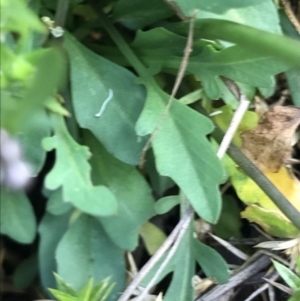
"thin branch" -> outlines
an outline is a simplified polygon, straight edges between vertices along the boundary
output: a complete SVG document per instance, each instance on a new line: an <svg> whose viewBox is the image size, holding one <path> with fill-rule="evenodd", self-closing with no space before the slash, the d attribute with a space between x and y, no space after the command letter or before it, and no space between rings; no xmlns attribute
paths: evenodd
<svg viewBox="0 0 300 301"><path fill-rule="evenodd" d="M264 291L268 289L271 286L269 285L271 284L268 283L264 284L259 288L256 290L246 299L243 301L249 301L253 300L253 299ZM271 281L275 281L279 276L280 275L277 274L273 275L270 279Z"/></svg>
<svg viewBox="0 0 300 301"><path fill-rule="evenodd" d="M210 301L219 300L219 298L233 288L236 287L244 281L250 277L254 275L264 268L268 266L271 263L269 258L265 255L263 255L255 261L249 266L243 270L231 277L227 283L223 285L218 285L210 291L201 297L195 300L198 301Z"/></svg>
<svg viewBox="0 0 300 301"><path fill-rule="evenodd" d="M197 11L195 10L192 15L190 22L188 35L187 42L186 46L184 50L184 55L182 59L176 79L170 96L167 104L155 128L143 149L141 155L139 167L142 168L145 162L145 156L147 151L150 147L152 142L158 131L160 127L167 115L170 109L183 78L187 67L190 54L192 51L193 38L194 28L194 21Z"/></svg>
<svg viewBox="0 0 300 301"><path fill-rule="evenodd" d="M223 77L223 81L228 88L232 93L239 101L239 105L237 109L234 114L230 124L223 138L217 153L218 158L222 158L225 154L238 128L250 104L250 102L246 97L240 90L236 84L232 81L228 79L224 78Z"/></svg>
<svg viewBox="0 0 300 301"><path fill-rule="evenodd" d="M280 0L281 3L286 15L297 32L300 34L300 23L296 16L295 15L292 9L289 1L285 0Z"/></svg>
<svg viewBox="0 0 300 301"><path fill-rule="evenodd" d="M186 225L187 221L191 221L190 220L193 215L193 211L191 207L190 207L179 222L172 232L156 252L143 267L136 276L123 293L117 301L127 301L133 293L134 291L144 278L165 253L171 246L178 237L181 231L182 227Z"/></svg>

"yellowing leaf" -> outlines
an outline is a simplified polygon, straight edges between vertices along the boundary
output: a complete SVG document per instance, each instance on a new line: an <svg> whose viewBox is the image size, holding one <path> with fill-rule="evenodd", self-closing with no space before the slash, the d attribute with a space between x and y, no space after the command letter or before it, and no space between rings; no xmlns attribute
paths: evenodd
<svg viewBox="0 0 300 301"><path fill-rule="evenodd" d="M299 235L299 231L290 221L283 217L283 214L279 210L275 211L271 210L267 210L259 206L255 205L250 205L241 213L242 217L246 218L252 222L254 222L258 224L262 227L264 231L272 235L280 237L291 238L295 237Z"/></svg>
<svg viewBox="0 0 300 301"><path fill-rule="evenodd" d="M166 237L165 233L156 226L150 222L146 222L141 228L140 230L140 234L142 237L144 241L147 250L150 255L153 255L162 244L166 238Z"/></svg>
<svg viewBox="0 0 300 301"><path fill-rule="evenodd" d="M239 197L244 203L249 204L258 204L266 209L275 210L279 210L276 205L272 202L252 179L247 176L242 172L238 170L236 170L231 179L233 186L234 186ZM277 173L264 173L267 177L288 200L300 211L300 183L294 176L290 174L286 167L282 166Z"/></svg>
<svg viewBox="0 0 300 301"><path fill-rule="evenodd" d="M291 154L293 137L296 129L300 123L300 109L293 107L289 107L275 106L263 114L257 126L249 130L244 131L241 135L242 141L242 151L266 176L291 203L296 209L300 211L300 182L284 164ZM300 232L287 218L253 180L243 173L235 164L231 159L226 158L225 164L230 174L232 183L240 199L249 206L240 214L245 218L260 225L265 231L272 235L282 237L296 237ZM214 118L220 126L224 129L229 122L221 114ZM240 129L244 127L245 118L240 126L237 135L241 132ZM239 138L235 137L235 143L240 147Z"/></svg>
<svg viewBox="0 0 300 301"><path fill-rule="evenodd" d="M247 111L244 116L233 139L233 142L236 146L241 147L242 145L241 133L250 129L257 125L258 121L258 116L255 112ZM216 109L212 110L212 112L217 111L221 111L222 113L217 115L213 118L216 123L224 132L226 131L231 120L233 116L233 110L231 106L230 105L226 105Z"/></svg>

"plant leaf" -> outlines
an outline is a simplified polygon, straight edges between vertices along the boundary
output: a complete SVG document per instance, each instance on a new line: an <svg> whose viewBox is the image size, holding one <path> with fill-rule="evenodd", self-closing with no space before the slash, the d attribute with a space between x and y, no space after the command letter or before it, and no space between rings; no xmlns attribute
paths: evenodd
<svg viewBox="0 0 300 301"><path fill-rule="evenodd" d="M194 250L194 255L196 260L203 270L207 277L213 277L217 279L218 283L222 284L227 282L229 278L229 270L226 262L215 250L208 246L195 239L194 240L193 244Z"/></svg>
<svg viewBox="0 0 300 301"><path fill-rule="evenodd" d="M69 56L71 67L72 97L76 118L80 126L90 130L105 147L109 152L120 160L133 165L138 163L140 153L144 145L143 141L138 139L134 130L134 126L144 104L145 96L145 92L143 86L135 84L135 76L127 70L95 54L76 41L71 35L66 34L64 44ZM97 118L94 114L98 113L109 93L110 89L114 95L105 108L105 110L101 116Z"/></svg>
<svg viewBox="0 0 300 301"><path fill-rule="evenodd" d="M58 290L69 295L73 297L77 297L78 294L77 293L70 285L63 280L64 279L57 274L55 272L54 275L57 287Z"/></svg>
<svg viewBox="0 0 300 301"><path fill-rule="evenodd" d="M281 34L281 28L279 24L279 20L278 13L277 9L273 2L269 0L265 0L261 1L252 1L252 6L249 1L235 1L240 3L240 5L236 3L230 7L228 1L220 1L219 6L222 5L227 6L227 10L219 14L216 9L211 11L200 10L197 15L197 19L207 19L209 18L226 20L250 26L265 31L274 33Z"/></svg>
<svg viewBox="0 0 300 301"><path fill-rule="evenodd" d="M294 105L300 107L300 91L298 87L298 85L300 81L300 72L299 68L294 68L290 70L289 70L285 73L286 75L287 81ZM280 22L284 33L288 36L299 41L300 41L300 37L299 34L289 20L283 11L279 11L280 18Z"/></svg>
<svg viewBox="0 0 300 301"><path fill-rule="evenodd" d="M46 207L47 211L53 215L57 215L64 214L70 211L71 208L73 208L72 204L68 202L64 202L63 200L63 196L62 189L58 189L54 191L53 191L50 196L47 202Z"/></svg>
<svg viewBox="0 0 300 301"><path fill-rule="evenodd" d="M53 118L55 131L55 135L43 140L43 147L48 151L56 148L56 161L52 170L47 174L45 182L46 187L53 190L62 186L63 192L63 198L65 202L70 202L79 209L90 214L99 216L104 215L110 215L116 212L117 208L117 202L111 191L106 186L93 186L89 174L90 170L90 166L87 161L90 155L87 147L79 145L70 135L67 130L62 117L54 114Z"/></svg>
<svg viewBox="0 0 300 301"><path fill-rule="evenodd" d="M125 270L124 255L122 250L112 243L99 223L92 217L83 213L70 227L61 240L57 248L56 254L58 269L58 274L64 279L70 283L75 290L80 291L89 278L93 278L95 282L99 282L105 278L111 276L112 281L117 283L108 300L115 300L119 293L124 288L126 271Z"/></svg>
<svg viewBox="0 0 300 301"><path fill-rule="evenodd" d="M141 227L140 232L140 234L143 239L146 248L149 254L152 255L157 251L162 244L166 238L166 236L164 232L155 225L153 223L147 222Z"/></svg>
<svg viewBox="0 0 300 301"><path fill-rule="evenodd" d="M19 290L24 290L28 288L33 282L38 274L38 265L37 254L35 253L28 258L27 258L20 264L18 266L15 271L13 275L13 283L15 287Z"/></svg>
<svg viewBox="0 0 300 301"><path fill-rule="evenodd" d="M227 240L232 237L238 238L242 237L241 228L242 230L242 222L240 216L240 205L237 201L237 199L230 195L223 195L223 203L221 215L219 220L217 224L213 226L213 231L215 235Z"/></svg>
<svg viewBox="0 0 300 301"><path fill-rule="evenodd" d="M261 2L265 2L265 0L264 1L258 0L242 1L236 0L226 0L228 1L216 0L209 1L201 0L196 1L190 0L176 0L174 1L168 0L168 2L175 2L181 10L186 16L191 16L193 12L195 9L214 12L219 13L235 8L244 7L248 9L250 6L250 8L255 5Z"/></svg>
<svg viewBox="0 0 300 301"><path fill-rule="evenodd" d="M286 66L300 67L300 54L298 50L300 46L300 42L296 41L292 39L275 34L260 30L255 28L224 20L210 19L195 20L195 25L194 38L197 39L197 38L213 40L221 40L230 42L242 47L251 53L250 58L253 54L276 58L272 61L276 64L276 59L281 60L287 64ZM189 25L186 21L169 26L167 27L180 34L186 35Z"/></svg>
<svg viewBox="0 0 300 301"><path fill-rule="evenodd" d="M41 144L43 138L50 136L50 121L45 111L46 110L39 110L37 114L33 114L33 115L29 122L21 128L17 135L20 140L24 157L25 160L30 164L33 169L33 176L36 176L40 171L43 166L46 157L46 153Z"/></svg>
<svg viewBox="0 0 300 301"><path fill-rule="evenodd" d="M46 213L41 221L38 229L40 237L38 252L39 262L39 271L42 284L45 289L49 287L56 287L56 284L60 284L60 282L55 280L53 273L57 271L57 267L55 257L55 252L58 244L64 234L68 228L68 225L70 217L70 213L68 213L56 216Z"/></svg>
<svg viewBox="0 0 300 301"><path fill-rule="evenodd" d="M279 274L287 284L287 285L295 291L300 290L300 278L295 274L288 268L280 263L274 260L272 260L273 263L276 269Z"/></svg>
<svg viewBox="0 0 300 301"><path fill-rule="evenodd" d="M210 120L191 109L181 104L175 100L168 114L158 130L153 142L153 147L156 160L157 169L160 174L172 178L182 190L189 200L197 213L206 221L214 223L218 219L221 207L221 203L218 186L222 179L223 173L222 167L205 136L213 130L213 125ZM152 133L159 120L168 100L168 95L155 86L147 85L148 92L146 105L137 123L136 128L139 135L143 136Z"/></svg>
<svg viewBox="0 0 300 301"><path fill-rule="evenodd" d="M49 289L49 290L55 297L56 298L60 301L76 301L79 300L75 297L69 295L69 294L62 292L58 290L53 289Z"/></svg>
<svg viewBox="0 0 300 301"><path fill-rule="evenodd" d="M157 172L155 164L155 160L154 155L152 149L147 152L146 157L146 164L145 164L151 185L152 189L160 196L164 194L167 190L175 185L171 178L162 176Z"/></svg>
<svg viewBox="0 0 300 301"><path fill-rule="evenodd" d="M90 298L92 293L93 287L93 282L94 282L92 278L91 278L81 290L78 296L78 299L82 301L89 301Z"/></svg>
<svg viewBox="0 0 300 301"><path fill-rule="evenodd" d="M89 301L105 301L109 295L115 285L113 282L113 284L109 284L110 278L106 278L94 287L93 290L91 297Z"/></svg>
<svg viewBox="0 0 300 301"><path fill-rule="evenodd" d="M241 214L242 218L247 218L249 221L254 222L260 225L263 229L265 231L273 236L289 238L293 238L299 235L300 231L278 210L266 209L262 207L255 205L249 205Z"/></svg>
<svg viewBox="0 0 300 301"><path fill-rule="evenodd" d="M148 184L138 171L133 167L122 162L111 156L97 140L91 134L86 131L84 136L84 140L89 146L92 153L91 164L93 168L92 173L92 177L95 183L105 185L113 192L119 204L118 211L112 216L108 217L98 218L106 232L115 244L123 249L130 250L134 250L138 244L138 238L140 227L150 218L154 215L154 201Z"/></svg>
<svg viewBox="0 0 300 301"><path fill-rule="evenodd" d="M173 207L179 204L180 204L180 196L178 195L172 195L174 196L170 196L164 197L158 200L155 204L155 210L157 214L164 214L171 210Z"/></svg>
<svg viewBox="0 0 300 301"><path fill-rule="evenodd" d="M113 17L115 21L120 23L130 29L134 30L142 28L149 25L153 23L164 19L170 17L173 13L171 9L167 4L162 1L158 0L147 1L141 0L132 0L128 2L127 0L120 0L114 4Z"/></svg>
<svg viewBox="0 0 300 301"><path fill-rule="evenodd" d="M21 243L30 243L34 240L36 233L36 221L33 209L26 195L23 191L12 191L5 187L1 187L0 196L0 212L1 216L0 223L0 229L1 233L7 235L11 238Z"/></svg>
<svg viewBox="0 0 300 301"><path fill-rule="evenodd" d="M191 224L188 230L183 237L178 250L177 249L175 265L171 283L164 298L164 301L182 301L193 300L194 294L192 286L192 278L195 273L195 268L193 255L192 244L192 229Z"/></svg>
<svg viewBox="0 0 300 301"><path fill-rule="evenodd" d="M15 97L3 97L3 101L1 104L1 125L11 133L15 133L24 130L24 124L28 126L28 124L32 126L31 123L36 120L43 124L43 120L41 116L44 116L42 110L44 104L58 87L61 84L65 70L65 63L61 54L57 49L51 48L46 49L40 49L30 53L27 57L28 62L29 62L35 66L35 72L31 75L33 78L29 85L22 95L22 101L20 101ZM7 96L7 91L2 96Z"/></svg>
<svg viewBox="0 0 300 301"><path fill-rule="evenodd" d="M294 293L293 296L292 296L287 300L290 301L298 301L300 298L300 291L298 291Z"/></svg>
<svg viewBox="0 0 300 301"><path fill-rule="evenodd" d="M232 46L222 50L215 50L211 43L198 41L193 44L193 52L190 57L187 68L187 73L193 74L202 81L204 87L206 92L210 98L215 99L220 97L222 83L218 76L224 76L236 81L257 87L269 87L273 84L272 76L290 68L287 64L275 60L267 55L261 55L250 51L238 45ZM145 32L139 31L135 40L132 45L146 64L151 66L155 65L158 72L162 67L163 70L177 72L181 63L182 57L182 53L186 44L186 38L175 34L163 28L156 28ZM166 47L160 47L163 42Z"/></svg>

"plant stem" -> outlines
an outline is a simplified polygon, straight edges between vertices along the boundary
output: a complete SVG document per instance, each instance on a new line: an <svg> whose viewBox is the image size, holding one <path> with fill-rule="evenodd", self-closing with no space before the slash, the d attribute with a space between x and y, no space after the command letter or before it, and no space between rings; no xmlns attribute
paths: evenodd
<svg viewBox="0 0 300 301"><path fill-rule="evenodd" d="M110 36L124 56L142 79L145 80L149 80L153 81L152 77L148 73L146 68L135 54L128 44L115 28L110 21L107 16L103 13L102 8L99 1L91 0L87 0L94 9L100 18L99 18L102 25L106 30Z"/></svg>
<svg viewBox="0 0 300 301"><path fill-rule="evenodd" d="M69 0L58 0L55 17L54 23L56 27L57 26L64 27L68 10L69 4Z"/></svg>
<svg viewBox="0 0 300 301"><path fill-rule="evenodd" d="M248 26L225 20L211 19L198 19L195 23L195 38L209 39L213 40L217 39L227 41L241 46L251 52L270 57L274 57L284 61L294 67L300 68L300 50L299 52L300 43L290 38L261 30ZM181 34L186 34L189 25L188 22L183 22L179 24L171 27L171 29Z"/></svg>

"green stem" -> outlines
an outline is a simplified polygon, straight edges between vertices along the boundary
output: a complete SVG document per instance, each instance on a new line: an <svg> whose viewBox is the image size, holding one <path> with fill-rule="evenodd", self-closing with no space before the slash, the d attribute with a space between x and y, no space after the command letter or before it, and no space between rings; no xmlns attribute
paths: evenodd
<svg viewBox="0 0 300 301"><path fill-rule="evenodd" d="M300 213L288 200L274 185L240 150L240 149L235 146L231 145L230 146L227 153L250 178L256 182L256 183L274 203L286 216L293 224L296 227L300 230ZM221 143L223 136L223 134L220 129L216 128L212 135L215 140L219 143Z"/></svg>
<svg viewBox="0 0 300 301"><path fill-rule="evenodd" d="M154 80L152 78L147 71L146 67L145 67L132 50L129 46L127 42L125 40L116 29L111 22L107 16L103 13L102 8L99 1L91 0L87 0L94 9L99 16L100 17L100 21L110 36L124 56L142 79L150 81Z"/></svg>
<svg viewBox="0 0 300 301"><path fill-rule="evenodd" d="M69 4L69 0L58 0L55 17L54 23L56 27L57 26L64 27L66 19L66 18L68 11Z"/></svg>
<svg viewBox="0 0 300 301"><path fill-rule="evenodd" d="M300 68L300 50L299 52L300 45L299 41L283 36L261 30L248 26L225 20L211 19L202 19L195 22L195 30L194 37L198 38L214 40L222 40L234 43L243 47L249 51L255 53L269 57L272 56L282 60L290 64L294 67ZM170 29L185 35L190 24L188 22L183 22L171 27Z"/></svg>

